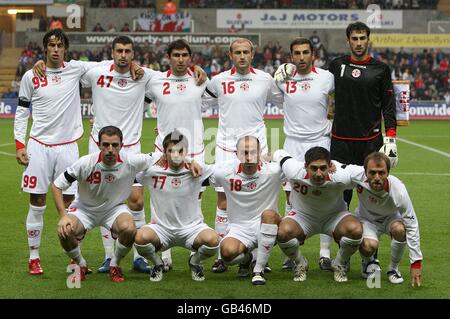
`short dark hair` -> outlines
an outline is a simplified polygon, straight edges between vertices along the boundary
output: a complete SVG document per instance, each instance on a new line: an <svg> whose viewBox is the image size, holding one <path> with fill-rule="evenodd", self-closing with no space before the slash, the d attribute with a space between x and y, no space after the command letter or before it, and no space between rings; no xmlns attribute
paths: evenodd
<svg viewBox="0 0 450 319"><path fill-rule="evenodd" d="M166 135L163 141L163 146L164 152L166 151L170 144L177 144L181 143L183 149L187 151L188 147L188 143L187 138L183 135L177 130L175 129L174 131Z"/></svg>
<svg viewBox="0 0 450 319"><path fill-rule="evenodd" d="M291 55L293 52L293 47L296 45L308 44L310 47L312 53L313 51L313 46L310 40L306 38L305 38L300 37L293 40L290 45L290 49Z"/></svg>
<svg viewBox="0 0 450 319"><path fill-rule="evenodd" d="M331 159L330 152L326 149L325 148L316 146L309 149L305 154L305 164L308 166L311 162L319 160L326 160L329 165L331 163Z"/></svg>
<svg viewBox="0 0 450 319"><path fill-rule="evenodd" d="M167 50L167 54L170 58L170 56L173 50L181 50L185 48L186 48L189 53L190 57L192 55L192 51L188 42L182 39L178 39L170 43Z"/></svg>
<svg viewBox="0 0 450 319"><path fill-rule="evenodd" d="M45 51L46 49L51 37L54 36L55 36L56 39L61 41L64 45L65 49L68 50L69 46L69 40L67 36L62 29L54 29L49 31L44 35L43 42L43 46Z"/></svg>
<svg viewBox="0 0 450 319"><path fill-rule="evenodd" d="M352 32L355 31L365 31L368 38L370 35L370 28L365 24L363 22L357 21L358 22L351 23L347 26L346 33L347 39L349 39Z"/></svg>
<svg viewBox="0 0 450 319"><path fill-rule="evenodd" d="M121 130L118 128L114 126L106 126L101 129L100 130L98 134L98 142L100 145L101 139L101 138L103 135L112 136L117 136L121 139L120 140L121 145L123 140L123 135Z"/></svg>
<svg viewBox="0 0 450 319"><path fill-rule="evenodd" d="M391 164L389 159L388 156L381 152L373 152L366 156L366 157L364 160L364 165L363 163L364 169L364 170L367 174L367 170L368 162L372 160L376 163L380 163L384 161L386 165L388 174L390 171Z"/></svg>
<svg viewBox="0 0 450 319"><path fill-rule="evenodd" d="M119 36L118 36L113 40L112 47L113 51L114 49L116 44L119 43L124 45L129 44L133 45L132 46L133 51L134 49L134 44L131 38L127 36L121 35Z"/></svg>

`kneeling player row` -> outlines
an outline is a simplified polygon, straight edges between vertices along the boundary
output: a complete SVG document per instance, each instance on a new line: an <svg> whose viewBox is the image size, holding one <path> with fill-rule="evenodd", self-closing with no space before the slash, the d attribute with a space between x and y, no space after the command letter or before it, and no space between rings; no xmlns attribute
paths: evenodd
<svg viewBox="0 0 450 319"><path fill-rule="evenodd" d="M201 187L210 184L223 187L226 194L229 225L227 234L220 243L221 258L228 264L240 264L242 268L250 268L254 248L256 256L252 280L254 284L265 284L264 269L275 242L294 263L294 281L305 281L308 263L299 250L299 245L314 234L323 233L332 236L340 247L332 266L335 281L346 282L350 257L359 249L363 257L364 277L377 270L372 256L378 245L378 238L384 232L392 235L392 258L389 271L390 277L402 278L397 267L408 244L410 253L412 283L420 285L422 257L417 219L404 185L396 178L389 175L390 161L382 153L374 153L367 157L363 167L332 162L328 151L321 147L312 147L305 155L305 163L292 158L283 150L276 151L271 162L261 162L259 140L252 136L241 137L236 144L238 159L214 165L193 162L186 164L187 140L176 131L166 136L163 142L164 154L126 155L120 152L122 137L120 130L114 127L105 127L99 133L100 153L83 156L55 181L53 188L56 204L61 217L58 228L61 243L66 252L81 268L80 279L84 279L87 266L78 245L85 232L96 226L107 226L117 238L116 251L110 265L111 279L117 283L124 280L119 264L134 244L139 253L154 264L150 276L151 281L160 281L163 276L163 263L156 251L174 246L182 246L194 251L189 260L193 280L205 280L201 260L215 255L219 247L218 235L204 223L198 197ZM154 209L151 222L137 231L132 218L123 202L129 194L136 175L137 181L149 188ZM280 184L288 179L293 189L290 196L292 210L282 219L277 211ZM356 217L349 213L341 193L356 186L360 201ZM61 193L77 179L79 195L66 213Z"/></svg>

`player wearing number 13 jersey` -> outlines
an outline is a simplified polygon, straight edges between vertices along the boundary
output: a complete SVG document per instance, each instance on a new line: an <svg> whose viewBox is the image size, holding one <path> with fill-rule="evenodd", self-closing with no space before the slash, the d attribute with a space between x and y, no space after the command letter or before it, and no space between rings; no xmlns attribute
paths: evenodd
<svg viewBox="0 0 450 319"><path fill-rule="evenodd" d="M46 33L43 40L46 68L46 77L40 78L34 76L32 70L27 71L22 79L19 94L19 100L14 123L14 135L16 143L16 156L19 163L26 166L22 179L22 190L30 194L30 206L26 223L30 253L29 270L31 275L42 275L43 271L40 264L39 251L41 235L43 228L43 216L46 206L46 194L50 183L79 157L78 148L76 141L81 138L83 131L80 106L79 85L80 78L91 68L98 66L98 62L86 62L76 61L64 62L64 58L69 45L69 40L62 30L56 29ZM76 183L64 191L64 200L67 207L70 203L76 191ZM33 122L27 147L25 145L25 139L30 111L32 105L32 116Z"/></svg>

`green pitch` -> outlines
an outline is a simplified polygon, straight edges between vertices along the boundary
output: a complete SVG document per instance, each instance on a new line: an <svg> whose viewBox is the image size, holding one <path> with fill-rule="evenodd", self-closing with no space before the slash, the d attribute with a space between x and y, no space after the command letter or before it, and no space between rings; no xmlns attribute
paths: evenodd
<svg viewBox="0 0 450 319"><path fill-rule="evenodd" d="M2 119L0 123L0 195L0 298L450 298L450 289L448 272L449 256L450 220L448 216L450 209L450 123L445 121L414 121L407 127L398 127L399 137L403 139L398 141L399 166L391 172L402 179L409 191L419 219L422 249L424 255L423 270L423 285L418 290L410 287L408 252L401 263L400 270L405 278L403 285L394 286L388 282L385 272L389 262L389 237L382 237L379 257L383 271L379 288L368 289L365 280L360 278L360 262L359 253L352 257L348 283L334 283L332 273L320 271L318 265L319 241L316 235L300 248L310 263L307 282L299 283L292 281L292 273L280 270L284 256L278 247L274 248L270 261L273 271L267 275L268 279L266 286L253 286L248 278L244 280L237 277L237 267L232 267L224 274L215 274L210 271L212 260L205 261L206 281L198 283L191 279L187 264L189 252L181 248L173 248L174 270L164 275L163 282L155 283L149 281L148 276L131 270L131 255L124 259L122 265L127 281L121 284L112 283L107 275L95 273L104 257L99 230L95 230L87 235L82 245L83 254L94 272L82 283L80 289L69 289L66 284L66 267L69 260L60 247L56 232L57 216L52 197L48 197L41 248L41 259L45 274L38 277L30 277L27 272L28 253L25 221L28 209L28 194L20 192L20 181L22 169L16 162L13 140L13 119ZM202 206L206 221L210 226L214 225L216 195L209 187L203 196ZM148 152L153 150L155 120L146 120L144 126L143 151ZM268 135L272 128L278 128L282 134L282 120L267 120ZM81 156L87 153L87 133L79 144ZM217 120L206 120L205 128L217 126ZM285 196L280 194L280 211L284 211ZM149 196L146 190L146 213L149 220ZM279 137L279 145L283 146L284 136ZM333 244L332 252L334 256L338 245ZM352 204L353 210L357 201L356 195ZM431 148L441 152L437 152L419 146ZM85 128L89 131L86 121Z"/></svg>

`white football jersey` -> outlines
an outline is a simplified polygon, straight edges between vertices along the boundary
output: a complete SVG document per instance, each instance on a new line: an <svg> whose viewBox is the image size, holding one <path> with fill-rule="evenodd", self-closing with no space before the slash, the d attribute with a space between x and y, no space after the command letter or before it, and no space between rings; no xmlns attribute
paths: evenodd
<svg viewBox="0 0 450 319"><path fill-rule="evenodd" d="M283 164L282 169L286 177L291 184L292 188L290 199L292 207L294 211L314 217L321 217L341 212L347 210L347 205L343 198L343 190L352 188L352 177L357 173L348 166L342 169L342 164L333 161L336 166L336 172L328 175L325 183L319 186L312 185L308 174L303 162L298 161L293 158L288 158Z"/></svg>
<svg viewBox="0 0 450 319"><path fill-rule="evenodd" d="M148 187L151 195L151 204L154 209L152 212L152 222L162 226L167 229L171 229L176 230L193 226L203 222L203 216L198 198L198 195L201 191L202 183L213 173L213 166L198 163L202 166L203 174L199 177L193 177L190 171L186 166L177 171L170 169L167 164L163 168L158 164L153 165L143 172L139 173L136 178L139 183Z"/></svg>
<svg viewBox="0 0 450 319"><path fill-rule="evenodd" d="M188 154L191 155L203 152L203 134L202 109L202 99L206 86L206 82L199 86L196 85L196 81L193 75L189 70L184 76L174 76L170 70L166 72L157 72L151 81L149 97L154 101L157 108L157 121L158 135L155 141L155 144L161 152L163 149L163 140L165 136L176 129L182 133L188 139L189 147Z"/></svg>
<svg viewBox="0 0 450 319"><path fill-rule="evenodd" d="M145 170L159 160L161 153L145 154L128 154L124 152L120 152L117 163L113 166L109 167L102 162L102 152L96 152L82 157L78 160L56 179L54 183L56 187L64 190L68 188L74 180L78 180L78 192L72 206L83 208L89 211L103 211L108 210L124 202L129 197L136 175L140 171Z"/></svg>
<svg viewBox="0 0 450 319"><path fill-rule="evenodd" d="M216 138L216 144L225 149L231 151L236 150L236 143L238 138L245 135L251 135L259 137L261 134L265 134L264 113L267 101L281 106L283 101L282 94L276 85L274 80L268 73L250 68L250 74L242 75L237 72L235 66L231 69L221 73L211 79L210 83L207 85L207 89L218 98L219 114L219 119L218 134Z"/></svg>
<svg viewBox="0 0 450 319"><path fill-rule="evenodd" d="M238 159L222 163L216 166L214 173L210 178L210 182L216 186L222 186L226 195L227 203L227 211L229 222L235 224L252 224L259 221L261 216L262 212L269 209L278 212L278 200L280 187L283 177L281 170L278 163L261 163L258 167L257 172L252 176L244 174L239 160Z"/></svg>
<svg viewBox="0 0 450 319"><path fill-rule="evenodd" d="M112 125L120 128L123 134L123 142L124 146L130 146L138 143L141 137L143 120L145 108L144 105L145 95L150 91L150 81L155 71L148 69L144 69L144 75L142 79L136 81L131 78L130 72L122 74L114 70L114 63L110 66L103 66L91 70L84 75L81 80L83 87L91 87L92 91L94 122L91 134L94 141L98 142L98 133L101 128L105 126Z"/></svg>
<svg viewBox="0 0 450 319"><path fill-rule="evenodd" d="M29 115L30 112L28 102L32 103L32 117L33 121L29 137L43 144L51 146L73 142L79 139L83 134L79 88L79 82L81 77L90 69L102 64L110 64L110 61L105 61L101 63L93 62L85 62L72 60L69 62L63 62L62 66L58 69L46 68L46 79L40 79L34 75L32 70L27 71L24 75L21 82L19 94L19 103L16 113L14 127L14 135L16 140L24 145ZM27 104L25 108L22 104Z"/></svg>
<svg viewBox="0 0 450 319"><path fill-rule="evenodd" d="M306 75L295 74L291 80L277 84L279 88L283 93L284 99L284 132L286 136L297 138L307 142L313 142L322 137L330 134L331 130L332 122L327 119L328 109L328 97L334 90L334 75L328 71L318 68L313 67L311 72Z"/></svg>
<svg viewBox="0 0 450 319"><path fill-rule="evenodd" d="M364 173L362 166L362 173L352 180L356 186L359 200L359 204L356 210L356 215L365 219L375 224L383 223L385 219L397 213L401 214L403 222L406 228L407 243L410 251L410 263L423 259L420 247L420 237L418 221L412 203L405 186L397 177L390 175L388 177L385 190L378 192L372 190L368 182Z"/></svg>

